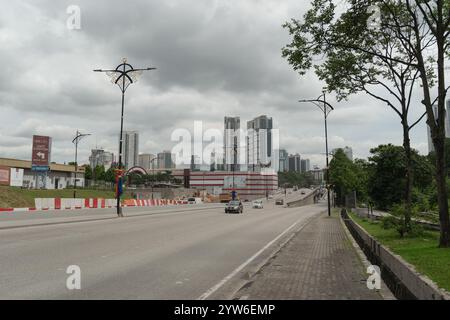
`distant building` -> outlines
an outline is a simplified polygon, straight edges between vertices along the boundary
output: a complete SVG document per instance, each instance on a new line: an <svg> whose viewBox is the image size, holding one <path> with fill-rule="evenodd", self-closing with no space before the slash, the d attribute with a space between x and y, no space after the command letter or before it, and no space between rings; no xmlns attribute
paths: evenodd
<svg viewBox="0 0 450 320"><path fill-rule="evenodd" d="M276 172L271 173L242 171L238 172L228 171L192 171L188 169L184 170L177 169L172 171L172 175L190 188L204 190L211 195L218 196L222 194L230 194L235 186L239 198L243 201L265 198L266 196L274 194L278 188L278 176Z"/></svg>
<svg viewBox="0 0 450 320"><path fill-rule="evenodd" d="M446 110L445 129L445 137L450 138L450 119L448 115L448 113L450 110L450 99L446 101ZM427 128L428 146L428 150L429 154L430 152L434 151L434 146L431 137L431 132L429 127L427 124ZM438 107L436 103L434 106L433 104L433 110L435 118L436 119L437 119L438 111Z"/></svg>
<svg viewBox="0 0 450 320"><path fill-rule="evenodd" d="M191 155L191 159L190 168L191 171L199 171L201 168L200 157L196 155Z"/></svg>
<svg viewBox="0 0 450 320"><path fill-rule="evenodd" d="M226 170L233 171L233 166L235 166L234 170L239 172L240 168L240 164L238 160L240 157L240 136L239 132L240 128L240 117L224 117L224 154L225 166Z"/></svg>
<svg viewBox="0 0 450 320"><path fill-rule="evenodd" d="M75 182L75 166L73 165L50 163L50 171L43 175L39 175L34 171L32 171L32 162L27 160L12 159L6 158L0 158L0 185L12 186L35 189L45 188L46 189L62 189L72 187ZM77 186L85 186L85 181L84 176L85 170L85 166L78 166L76 178L77 180Z"/></svg>
<svg viewBox="0 0 450 320"><path fill-rule="evenodd" d="M316 183L322 184L324 181L324 170L319 168L318 166L314 166L314 167L311 171L313 175L313 179L314 179Z"/></svg>
<svg viewBox="0 0 450 320"><path fill-rule="evenodd" d="M289 155L288 160L288 171L293 172L301 172L301 158L299 154L298 153L294 155Z"/></svg>
<svg viewBox="0 0 450 320"><path fill-rule="evenodd" d="M279 152L279 171L281 172L285 172L289 170L288 156L289 156L287 151L284 149L280 149Z"/></svg>
<svg viewBox="0 0 450 320"><path fill-rule="evenodd" d="M156 169L157 164L156 163L157 160L153 160L157 157L153 154L140 154L138 157L138 165L146 170L147 172L153 169Z"/></svg>
<svg viewBox="0 0 450 320"><path fill-rule="evenodd" d="M302 173L310 171L310 160L308 159L301 159L301 171Z"/></svg>
<svg viewBox="0 0 450 320"><path fill-rule="evenodd" d="M273 149L272 133L273 125L272 118L270 118L265 115L258 116L252 120L247 122L247 163L249 171L261 171L261 167L269 167L276 168L277 164L275 162L279 161L279 159L275 159Z"/></svg>
<svg viewBox="0 0 450 320"><path fill-rule="evenodd" d="M343 148L336 148L332 150L333 155L334 154L338 151L337 150L341 149L350 161L353 161L353 152L351 147L346 146Z"/></svg>
<svg viewBox="0 0 450 320"><path fill-rule="evenodd" d="M139 135L137 131L123 131L123 135L122 138L123 142L122 147L122 163L126 170L139 165L138 154L139 156Z"/></svg>
<svg viewBox="0 0 450 320"><path fill-rule="evenodd" d="M107 170L112 167L111 166L114 161L114 157L113 153L105 151L106 150L100 149L92 149L89 158L90 167L94 169L97 165L102 166L102 164L105 168L105 170Z"/></svg>
<svg viewBox="0 0 450 320"><path fill-rule="evenodd" d="M164 151L160 153L158 153L157 158L157 165L158 169L174 169L175 167L175 155L173 154L169 151Z"/></svg>

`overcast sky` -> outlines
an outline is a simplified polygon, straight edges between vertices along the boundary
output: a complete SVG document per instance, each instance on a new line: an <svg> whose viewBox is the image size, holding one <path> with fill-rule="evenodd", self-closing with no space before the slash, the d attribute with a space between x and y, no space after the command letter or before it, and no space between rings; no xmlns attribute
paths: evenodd
<svg viewBox="0 0 450 320"><path fill-rule="evenodd" d="M311 160L311 164L324 165L323 117L315 106L296 102L302 98L317 98L323 86L312 73L301 78L281 56L281 48L291 40L282 24L290 18L301 18L311 0L154 0L113 1L109 0L64 1L60 0L1 0L0 32L2 71L0 75L0 112L1 117L0 144L0 157L30 159L32 134L50 135L53 139L52 160L59 162L73 161L74 147L71 142L77 129L93 135L79 143L79 163L87 162L91 148L102 147L117 154L120 119L120 91L102 74L91 72L96 68L114 68L125 56L134 67L157 67L157 71L149 71L127 90L124 129L140 131L140 153L155 153L173 146L169 136L177 128L192 129L194 120L203 120L204 126L223 130L223 116L241 116L241 123L263 114L273 117L275 127L280 128L280 145L291 153L297 152ZM370 148L383 143L402 144L401 120L383 104L361 93L346 102L336 103L332 95L327 96L336 109L329 117L329 132L330 148L352 146L355 157L367 158ZM424 121L412 131L412 145L422 153L427 153L426 125ZM78 5L81 10L81 30L69 30L66 24L69 15L66 11L69 5ZM419 97L412 107L417 116L423 111Z"/></svg>

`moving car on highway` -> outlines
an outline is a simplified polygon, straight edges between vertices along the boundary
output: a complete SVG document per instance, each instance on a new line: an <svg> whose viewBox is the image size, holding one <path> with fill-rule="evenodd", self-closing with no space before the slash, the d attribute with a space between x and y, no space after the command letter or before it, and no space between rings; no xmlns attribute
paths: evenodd
<svg viewBox="0 0 450 320"><path fill-rule="evenodd" d="M225 213L243 213L243 206L241 201L239 200L231 200L233 201L229 201L225 207Z"/></svg>
<svg viewBox="0 0 450 320"><path fill-rule="evenodd" d="M277 199L275 203L277 205L283 205L284 203L283 199Z"/></svg>
<svg viewBox="0 0 450 320"><path fill-rule="evenodd" d="M263 204L261 200L254 200L252 203L252 207L258 209L263 209Z"/></svg>

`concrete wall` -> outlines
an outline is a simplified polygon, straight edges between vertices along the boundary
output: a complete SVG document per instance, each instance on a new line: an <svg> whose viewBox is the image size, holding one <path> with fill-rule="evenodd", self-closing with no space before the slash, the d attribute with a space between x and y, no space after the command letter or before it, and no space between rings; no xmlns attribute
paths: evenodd
<svg viewBox="0 0 450 320"><path fill-rule="evenodd" d="M289 202L286 203L288 207L298 207L307 205L311 205L318 202L319 189L315 189L315 190L301 199Z"/></svg>
<svg viewBox="0 0 450 320"><path fill-rule="evenodd" d="M371 236L360 226L349 217L346 210L344 208L341 215L351 234L372 263L379 266L381 271L381 275L385 282L393 293L399 299L439 300L450 300L450 294L443 290L438 288L430 279L420 274L409 264L400 257L392 252L381 244Z"/></svg>

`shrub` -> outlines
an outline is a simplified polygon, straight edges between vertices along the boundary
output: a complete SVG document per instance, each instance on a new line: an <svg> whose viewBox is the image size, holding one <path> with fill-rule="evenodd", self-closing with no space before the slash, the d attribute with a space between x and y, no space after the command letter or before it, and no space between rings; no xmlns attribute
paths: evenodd
<svg viewBox="0 0 450 320"><path fill-rule="evenodd" d="M397 204L392 207L391 212L390 210L391 215L383 218L382 221L382 227L385 229L395 229L399 234L402 239L406 235L414 237L423 234L424 228L418 223L413 221L412 218L417 215L418 209L417 207L413 207L411 211L411 220L408 224L405 219L406 213L406 208L404 204Z"/></svg>

